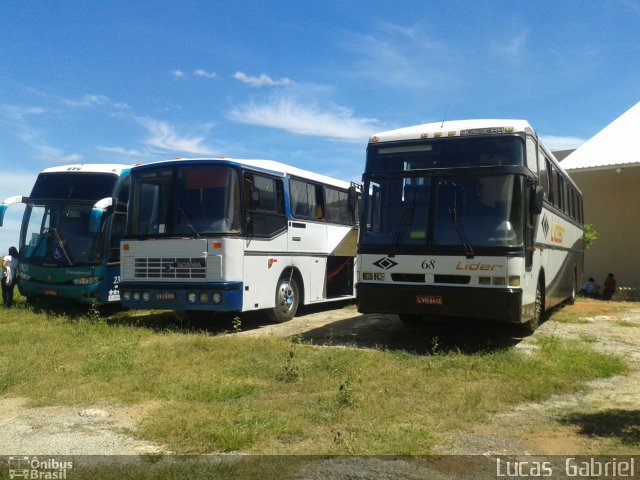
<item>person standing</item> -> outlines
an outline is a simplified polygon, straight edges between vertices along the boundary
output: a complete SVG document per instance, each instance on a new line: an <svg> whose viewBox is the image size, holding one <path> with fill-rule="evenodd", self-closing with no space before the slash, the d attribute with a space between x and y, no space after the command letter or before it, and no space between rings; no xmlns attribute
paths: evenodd
<svg viewBox="0 0 640 480"><path fill-rule="evenodd" d="M613 274L610 272L604 282L603 299L607 300L611 299L616 290L616 280Z"/></svg>
<svg viewBox="0 0 640 480"><path fill-rule="evenodd" d="M11 307L13 303L13 292L17 277L18 257L18 250L14 247L10 247L8 254L3 258L2 267L3 268L1 281L3 304L4 302L5 307Z"/></svg>

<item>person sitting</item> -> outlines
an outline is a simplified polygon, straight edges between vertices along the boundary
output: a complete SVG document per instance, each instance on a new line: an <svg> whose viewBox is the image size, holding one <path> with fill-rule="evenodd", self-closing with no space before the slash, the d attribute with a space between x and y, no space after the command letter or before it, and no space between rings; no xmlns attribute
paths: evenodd
<svg viewBox="0 0 640 480"><path fill-rule="evenodd" d="M590 298L594 298L598 297L599 293L599 286L595 282L594 277L589 277L587 281L583 284L580 290L579 294Z"/></svg>

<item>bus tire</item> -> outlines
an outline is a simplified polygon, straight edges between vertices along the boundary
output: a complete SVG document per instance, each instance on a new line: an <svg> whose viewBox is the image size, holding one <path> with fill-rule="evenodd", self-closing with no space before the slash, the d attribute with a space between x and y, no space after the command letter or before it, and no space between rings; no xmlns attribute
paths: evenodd
<svg viewBox="0 0 640 480"><path fill-rule="evenodd" d="M271 320L277 323L282 323L291 320L296 314L299 303L299 287L294 277L285 275L278 280L275 292L275 307L269 311L269 316Z"/></svg>
<svg viewBox="0 0 640 480"><path fill-rule="evenodd" d="M541 280L537 285L535 296L534 315L532 319L525 323L521 324L521 333L524 335L532 335L537 329L542 321L544 313L544 291Z"/></svg>

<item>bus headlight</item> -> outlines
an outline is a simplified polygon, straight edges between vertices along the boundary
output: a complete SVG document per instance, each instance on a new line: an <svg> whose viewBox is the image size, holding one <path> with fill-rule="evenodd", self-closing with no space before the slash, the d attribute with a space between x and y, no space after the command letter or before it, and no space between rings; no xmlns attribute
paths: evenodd
<svg viewBox="0 0 640 480"><path fill-rule="evenodd" d="M140 292L136 292L138 291L134 292L133 291L132 297L135 302L139 302L141 298L141 296Z"/></svg>
<svg viewBox="0 0 640 480"><path fill-rule="evenodd" d="M197 296L195 292L189 292L187 295L187 299L188 303L194 304L197 300Z"/></svg>
<svg viewBox="0 0 640 480"><path fill-rule="evenodd" d="M102 279L99 277L82 277L84 278L79 278L73 279L73 284L76 285L89 285L97 283Z"/></svg>
<svg viewBox="0 0 640 480"><path fill-rule="evenodd" d="M204 304L209 303L209 294L206 292L201 292L199 295L199 302Z"/></svg>
<svg viewBox="0 0 640 480"><path fill-rule="evenodd" d="M508 280L510 288L511 287L520 287L521 284L519 276L509 276Z"/></svg>
<svg viewBox="0 0 640 480"><path fill-rule="evenodd" d="M212 299L213 303L217 304L221 303L222 299L222 295L221 294L216 292L212 294Z"/></svg>
<svg viewBox="0 0 640 480"><path fill-rule="evenodd" d="M150 293L146 291L142 293L142 298L144 302L148 302L150 299Z"/></svg>
<svg viewBox="0 0 640 480"><path fill-rule="evenodd" d="M20 279L28 281L31 280L31 276L28 274L22 271L19 271L18 274L18 276Z"/></svg>
<svg viewBox="0 0 640 480"><path fill-rule="evenodd" d="M374 279L377 281L384 281L385 279L385 274L383 273L374 273Z"/></svg>
<svg viewBox="0 0 640 480"><path fill-rule="evenodd" d="M373 280L373 273L365 272L363 272L362 275L362 279L366 281L370 281Z"/></svg>
<svg viewBox="0 0 640 480"><path fill-rule="evenodd" d="M122 297L124 301L130 301L131 299L131 292L129 291L124 291L120 293L122 293Z"/></svg>

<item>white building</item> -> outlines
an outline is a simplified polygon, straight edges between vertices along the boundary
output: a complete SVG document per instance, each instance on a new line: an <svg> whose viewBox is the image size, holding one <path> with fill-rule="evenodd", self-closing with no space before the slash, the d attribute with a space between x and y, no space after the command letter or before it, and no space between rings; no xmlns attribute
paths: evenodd
<svg viewBox="0 0 640 480"><path fill-rule="evenodd" d="M633 143L640 138L640 101L565 158L561 164L581 189L584 197L585 223L591 224L600 235L592 247L586 252L584 274L595 278L597 283L602 286L607 273L614 273L619 286L624 287L640 288L640 148Z"/></svg>

